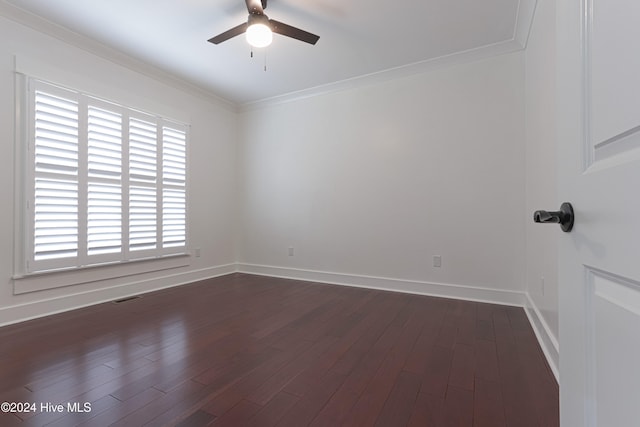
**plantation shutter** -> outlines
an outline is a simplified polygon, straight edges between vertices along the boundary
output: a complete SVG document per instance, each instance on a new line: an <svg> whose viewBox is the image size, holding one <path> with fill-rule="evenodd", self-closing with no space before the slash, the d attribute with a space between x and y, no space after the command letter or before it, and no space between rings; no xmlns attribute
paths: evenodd
<svg viewBox="0 0 640 427"><path fill-rule="evenodd" d="M29 219L27 252L25 263L27 273L157 258L169 255L186 254L187 228L187 194L186 190L187 162L187 126L36 80L29 80L29 112L30 124L28 204Z"/></svg>
<svg viewBox="0 0 640 427"><path fill-rule="evenodd" d="M112 254L120 254L122 250L122 117L121 113L89 105L87 123L88 147L87 223L87 252L89 256Z"/></svg>
<svg viewBox="0 0 640 427"><path fill-rule="evenodd" d="M162 203L163 219L162 240L163 248L177 247L184 246L186 242L186 132L175 128L164 127L162 140L163 160L163 196Z"/></svg>
<svg viewBox="0 0 640 427"><path fill-rule="evenodd" d="M129 180L130 184L129 195L129 251L153 250L157 248L157 206L158 202L157 187L157 125L153 122L131 117L129 125Z"/></svg>
<svg viewBox="0 0 640 427"><path fill-rule="evenodd" d="M33 149L35 158L34 181L33 218L33 260L37 262L53 259L66 259L78 256L78 232L78 175L79 171L78 156L78 103L63 96L36 90L34 100L34 140ZM73 264L73 259L67 262L60 260L61 264Z"/></svg>

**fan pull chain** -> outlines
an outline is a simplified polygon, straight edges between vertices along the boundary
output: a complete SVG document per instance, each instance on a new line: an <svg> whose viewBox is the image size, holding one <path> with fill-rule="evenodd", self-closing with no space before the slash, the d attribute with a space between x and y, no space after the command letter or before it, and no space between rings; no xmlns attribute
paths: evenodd
<svg viewBox="0 0 640 427"><path fill-rule="evenodd" d="M267 70L267 49L265 49L264 54L264 60L263 71L266 72ZM250 51L250 57L253 58L254 56L253 48L251 48Z"/></svg>

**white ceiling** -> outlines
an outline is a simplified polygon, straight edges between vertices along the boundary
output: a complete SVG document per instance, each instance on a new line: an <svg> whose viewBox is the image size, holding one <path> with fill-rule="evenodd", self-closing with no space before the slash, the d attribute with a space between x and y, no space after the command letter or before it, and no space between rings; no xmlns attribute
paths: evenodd
<svg viewBox="0 0 640 427"><path fill-rule="evenodd" d="M433 59L515 43L519 33L527 33L536 0L270 0L265 12L269 17L319 35L321 40L314 46L275 34L271 47L255 50L254 57L250 58L250 48L242 35L218 45L207 43L209 38L245 21L247 16L244 0L1 0L11 5L140 60L238 105L242 105L340 82L422 64ZM265 53L267 68L264 72Z"/></svg>

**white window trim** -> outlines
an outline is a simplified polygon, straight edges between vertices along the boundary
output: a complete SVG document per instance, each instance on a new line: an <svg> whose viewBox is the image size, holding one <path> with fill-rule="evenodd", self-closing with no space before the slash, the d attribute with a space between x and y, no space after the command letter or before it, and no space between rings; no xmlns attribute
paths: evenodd
<svg viewBox="0 0 640 427"><path fill-rule="evenodd" d="M14 276L14 294L16 295L70 286L117 279L189 266L191 262L189 255L184 254L143 260L139 260L123 263L117 263L75 268Z"/></svg>
<svg viewBox="0 0 640 427"><path fill-rule="evenodd" d="M14 294L103 280L190 265L189 254L189 146L190 130L189 125L136 110L74 90L16 73L15 86L16 113L15 120L15 162L16 180L15 184L14 271ZM153 118L157 125L158 133L166 126L185 131L186 138L185 170L185 245L151 251L136 251L135 260L129 256L128 232L122 234L122 258L118 259L111 256L103 257L95 257L96 262L80 262L75 265L49 269L46 265L38 269L31 268L28 264L33 255L33 209L27 209L27 203L32 202L35 178L32 165L33 155L29 150L33 150L34 138L32 124L34 120L32 104L34 91L33 84L59 88L64 92L78 93L82 99L91 99L92 105L102 105L125 112L122 117L127 129L123 134L128 138L128 123L130 115L141 118ZM128 195L129 173L124 173L128 166L128 141L123 141L127 151L122 158L123 170L121 188L127 186ZM158 160L158 211L162 211L162 155ZM128 197L123 197L122 212L122 229L128 228ZM158 244L162 246L162 216L158 216L157 225ZM54 273L62 281L54 280L49 286L44 279ZM157 142L161 151L162 138ZM79 227L87 226L80 222Z"/></svg>

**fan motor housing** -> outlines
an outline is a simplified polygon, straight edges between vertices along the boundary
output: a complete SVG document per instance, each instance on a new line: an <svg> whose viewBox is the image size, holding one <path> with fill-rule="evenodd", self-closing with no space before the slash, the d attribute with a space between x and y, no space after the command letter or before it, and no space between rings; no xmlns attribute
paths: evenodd
<svg viewBox="0 0 640 427"><path fill-rule="evenodd" d="M250 26L256 24L263 24L269 27L270 27L269 20L266 14L256 14L252 13L248 15L247 25Z"/></svg>

